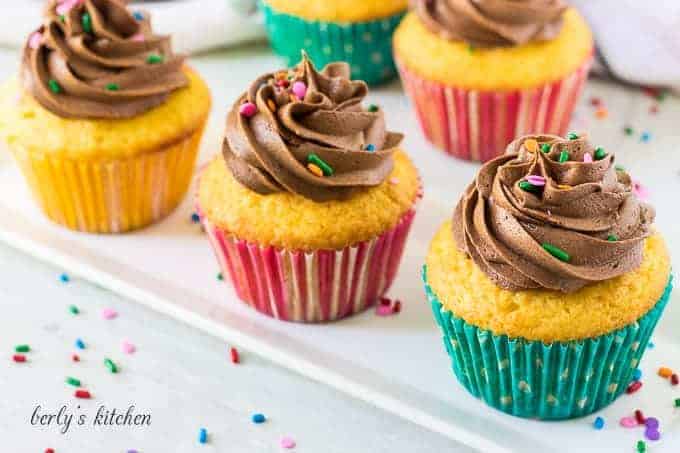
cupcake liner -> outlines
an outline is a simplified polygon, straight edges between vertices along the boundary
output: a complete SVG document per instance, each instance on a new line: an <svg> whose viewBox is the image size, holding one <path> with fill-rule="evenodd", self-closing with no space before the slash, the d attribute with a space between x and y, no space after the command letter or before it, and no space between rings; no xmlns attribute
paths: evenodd
<svg viewBox="0 0 680 453"><path fill-rule="evenodd" d="M120 233L144 227L164 217L174 210L188 190L203 130L202 126L188 136L174 144L125 159L84 159L70 158L16 148L12 151L27 181L35 200L47 216L53 221L74 230L92 233Z"/></svg>
<svg viewBox="0 0 680 453"><path fill-rule="evenodd" d="M227 231L215 225L203 215L199 206L197 210L207 233L224 276L229 277L240 299L261 313L281 320L310 323L334 321L362 311L373 305L390 287L397 273L407 238L415 213L415 207L402 216L397 225L376 238L337 250L319 250L311 252L294 251L259 245L237 239Z"/></svg>
<svg viewBox="0 0 680 453"><path fill-rule="evenodd" d="M320 68L331 62L345 61L350 64L353 79L361 79L370 84L377 84L390 80L397 75L392 55L392 35L406 12L373 21L346 23L339 23L307 20L276 11L264 1L260 1L260 6L264 14L265 24L270 41L275 53L284 58L288 66L292 67L300 61L302 48L306 51L316 66Z"/></svg>
<svg viewBox="0 0 680 453"><path fill-rule="evenodd" d="M515 416L542 419L564 419L585 416L608 405L624 392L631 380L657 323L668 301L672 286L672 276L660 300L650 311L634 323L608 334L580 341L556 342L551 344L519 338L511 339L504 335L497 335L468 323L445 309L427 283L424 269L425 290L435 318L442 330L444 345L451 359L453 370L459 381L471 394L497 409Z"/></svg>
<svg viewBox="0 0 680 453"><path fill-rule="evenodd" d="M401 64L397 57L397 63L404 87L415 108L422 129L428 141L448 154L462 159L483 162L503 154L507 144L517 137L532 133L565 134L578 98L582 92L592 61L590 56L578 69L559 81L527 89L506 91L478 91L430 81L424 79Z"/></svg>

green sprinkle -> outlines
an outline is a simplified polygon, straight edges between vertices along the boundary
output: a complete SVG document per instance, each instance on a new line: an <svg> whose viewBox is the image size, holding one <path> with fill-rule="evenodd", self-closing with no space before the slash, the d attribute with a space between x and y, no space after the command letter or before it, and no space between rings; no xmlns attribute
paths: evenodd
<svg viewBox="0 0 680 453"><path fill-rule="evenodd" d="M86 12L82 15L81 20L81 24L84 32L87 33L91 33L92 31L92 20L90 14Z"/></svg>
<svg viewBox="0 0 680 453"><path fill-rule="evenodd" d="M571 132L566 137L570 140L575 140L579 137L578 134Z"/></svg>
<svg viewBox="0 0 680 453"><path fill-rule="evenodd" d="M668 91L666 90L662 90L657 94L656 99L661 102L665 100L668 94Z"/></svg>
<svg viewBox="0 0 680 453"><path fill-rule="evenodd" d="M26 344L23 344L15 346L15 352L20 353L26 353L30 351L30 346Z"/></svg>
<svg viewBox="0 0 680 453"><path fill-rule="evenodd" d="M549 153L551 149L551 145L547 143L543 143L541 146L541 151L544 153Z"/></svg>
<svg viewBox="0 0 680 453"><path fill-rule="evenodd" d="M81 381L75 378L71 377L67 377L66 379L66 383L72 386L77 387L81 387Z"/></svg>
<svg viewBox="0 0 680 453"><path fill-rule="evenodd" d="M222 281L224 280L223 274L221 272L217 274L217 280Z"/></svg>
<svg viewBox="0 0 680 453"><path fill-rule="evenodd" d="M559 163L563 163L569 160L569 154L566 150L562 150L559 156Z"/></svg>
<svg viewBox="0 0 680 453"><path fill-rule="evenodd" d="M639 440L636 445L637 452L640 453L645 453L646 451L646 444L644 441L640 440Z"/></svg>
<svg viewBox="0 0 680 453"><path fill-rule="evenodd" d="M674 406L676 407L680 407L680 398L676 398L674 401Z"/></svg>
<svg viewBox="0 0 680 453"><path fill-rule="evenodd" d="M80 312L77 306L74 305L70 305L69 308L69 312L74 315L76 315L80 313Z"/></svg>
<svg viewBox="0 0 680 453"><path fill-rule="evenodd" d="M604 149L605 148L600 147L597 147L595 151L594 156L595 160L600 160L604 158L607 154Z"/></svg>
<svg viewBox="0 0 680 453"><path fill-rule="evenodd" d="M368 107L368 112L372 112L373 113L378 111L379 110L378 106L374 104L370 104Z"/></svg>
<svg viewBox="0 0 680 453"><path fill-rule="evenodd" d="M607 241L612 242L614 242L618 241L618 237L615 235L608 235L607 240Z"/></svg>
<svg viewBox="0 0 680 453"><path fill-rule="evenodd" d="M621 165L615 165L615 170L619 172L624 172L626 171L625 167L624 167Z"/></svg>
<svg viewBox="0 0 680 453"><path fill-rule="evenodd" d="M475 50L474 46L470 45L468 45L468 49L467 47L469 53L472 54L473 54Z"/></svg>
<svg viewBox="0 0 680 453"><path fill-rule="evenodd" d="M66 19L64 15L59 15L59 18L62 23L65 23L66 21Z"/></svg>
<svg viewBox="0 0 680 453"><path fill-rule="evenodd" d="M164 59L165 58L161 55L156 54L152 54L147 57L147 60L146 60L148 64L158 64L163 63Z"/></svg>
<svg viewBox="0 0 680 453"><path fill-rule="evenodd" d="M629 136L632 135L634 131L632 127L628 126L624 127L624 133Z"/></svg>
<svg viewBox="0 0 680 453"><path fill-rule="evenodd" d="M522 190L529 192L535 192L539 189L538 188L527 181L520 181L518 185Z"/></svg>
<svg viewBox="0 0 680 453"><path fill-rule="evenodd" d="M331 176L334 172L333 168L324 161L317 155L312 153L308 155L307 159L308 163L312 163L320 168L325 176Z"/></svg>
<svg viewBox="0 0 680 453"><path fill-rule="evenodd" d="M118 91L120 87L119 86L118 84L114 83L110 83L106 85L106 90L111 91Z"/></svg>
<svg viewBox="0 0 680 453"><path fill-rule="evenodd" d="M51 78L48 82L49 89L54 93L59 94L57 93L61 93L62 89L58 82L56 80L52 79Z"/></svg>
<svg viewBox="0 0 680 453"><path fill-rule="evenodd" d="M113 361L108 358L105 358L104 363L108 370L112 373L117 373L118 371L118 369L116 365Z"/></svg>
<svg viewBox="0 0 680 453"><path fill-rule="evenodd" d="M547 243L543 243L542 246L544 249L556 258L564 262L569 262L571 258L569 254L563 250L551 244Z"/></svg>

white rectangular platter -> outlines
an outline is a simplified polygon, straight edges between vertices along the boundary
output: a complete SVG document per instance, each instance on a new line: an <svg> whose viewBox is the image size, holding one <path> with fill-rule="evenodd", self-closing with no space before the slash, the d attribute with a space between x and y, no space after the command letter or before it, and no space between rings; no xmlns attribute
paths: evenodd
<svg viewBox="0 0 680 453"><path fill-rule="evenodd" d="M175 213L157 225L136 233L114 236L95 236L71 232L47 222L34 206L18 170L4 150L0 162L0 240L173 317L393 413L484 452L598 451L603 452L633 451L635 442L643 437L642 429L627 430L618 426L618 420L638 408L661 419L663 438L650 446L654 452L676 452L680 447L680 410L673 408L673 401L680 393L654 374L660 364L680 369L680 302L674 297L653 340L656 347L648 352L641 366L646 386L634 396L625 395L600 414L608 421L604 431L595 431L591 424L594 416L555 424L514 418L490 409L469 395L456 381L423 293L420 272L430 238L440 223L447 218L460 194L479 166L451 159L431 148L422 138L414 116L398 82L371 92L370 101L383 106L390 129L406 133L405 147L421 170L426 190L398 278L389 294L404 301L402 313L392 317L377 317L372 311L330 325L303 325L278 322L256 313L239 302L229 285L216 279L218 269L207 240L197 225L191 223L192 205L189 196ZM617 153L619 161L648 186L658 210L657 225L667 238L674 257L680 257L680 173L679 100L665 100L658 115L647 113L651 100L642 93L592 81L573 125L574 130L589 130L594 141ZM214 110L199 159L204 162L218 152L224 116L232 102L255 76L279 67L280 63L261 46L198 57L191 63L207 78L213 92ZM593 94L601 98L609 109L609 119L596 120L588 100ZM636 127L636 135L627 138L622 131L624 123ZM651 132L650 143L640 143L638 136L643 129Z"/></svg>

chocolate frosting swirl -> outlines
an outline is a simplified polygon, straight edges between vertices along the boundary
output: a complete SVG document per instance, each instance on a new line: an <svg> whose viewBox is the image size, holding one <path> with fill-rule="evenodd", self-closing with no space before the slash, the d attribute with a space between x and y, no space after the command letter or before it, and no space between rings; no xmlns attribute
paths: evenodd
<svg viewBox="0 0 680 453"><path fill-rule="evenodd" d="M103 118L112 119L133 117L163 103L171 92L188 84L188 80L182 70L184 57L173 54L169 37L152 34L148 13L139 12L132 14L120 0L50 0L46 7L44 24L30 36L25 47L22 64L22 80L25 88L44 107L59 116L70 118Z"/></svg>
<svg viewBox="0 0 680 453"><path fill-rule="evenodd" d="M562 15L568 7L563 0L414 0L417 13L425 25L433 32L449 40L463 41L477 47L494 47L526 44L531 41L543 41L555 38L560 32L563 21Z"/></svg>
<svg viewBox="0 0 680 453"><path fill-rule="evenodd" d="M361 104L369 89L363 81L350 81L350 67L345 63L331 63L319 73L305 54L302 61L294 70L267 74L258 78L233 106L227 117L226 132L223 144L223 155L229 169L239 182L254 191L263 194L287 191L319 202L344 198L357 188L380 185L393 169L393 154L403 138L401 134L386 131L383 111L375 108L364 109ZM308 166L310 155L315 155L332 168L332 174L320 176L311 172ZM253 103L257 110L252 117L241 113L245 103ZM306 88L303 98L299 99L294 95L296 82L298 87Z"/></svg>
<svg viewBox="0 0 680 453"><path fill-rule="evenodd" d="M543 288L568 292L576 291L587 284L612 278L636 269L642 263L644 239L649 236L655 213L653 208L639 201L633 193L630 175L614 167L614 156L600 148L594 149L583 135L566 139L550 135L532 135L515 140L507 147L506 154L488 162L481 168L474 183L469 187L457 205L453 219L453 234L459 249L467 253L482 270L500 287L511 290ZM557 255L547 249L557 247ZM567 256L558 257L559 251L566 252Z"/></svg>

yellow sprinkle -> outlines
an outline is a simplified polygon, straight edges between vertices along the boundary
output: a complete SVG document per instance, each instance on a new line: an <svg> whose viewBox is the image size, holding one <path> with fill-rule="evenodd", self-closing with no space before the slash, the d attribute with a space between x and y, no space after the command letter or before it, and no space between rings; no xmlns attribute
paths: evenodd
<svg viewBox="0 0 680 453"><path fill-rule="evenodd" d="M572 187L568 185L564 185L560 184L561 185L557 185L557 188L563 190L568 190L572 189Z"/></svg>
<svg viewBox="0 0 680 453"><path fill-rule="evenodd" d="M323 177L324 175L322 170L316 165L312 163L308 163L307 166L308 170L312 173L318 177Z"/></svg>
<svg viewBox="0 0 680 453"><path fill-rule="evenodd" d="M272 99L268 99L267 102L267 104L270 110L274 112L277 110L277 106L276 105Z"/></svg>
<svg viewBox="0 0 680 453"><path fill-rule="evenodd" d="M291 102L297 102L299 101L296 95L292 93L289 93L289 97Z"/></svg>
<svg viewBox="0 0 680 453"><path fill-rule="evenodd" d="M280 71L275 74L275 79L278 80L287 79L288 74L287 71Z"/></svg>
<svg viewBox="0 0 680 453"><path fill-rule="evenodd" d="M523 142L524 146L529 152L534 153L538 150L538 142L534 139L528 139Z"/></svg>

